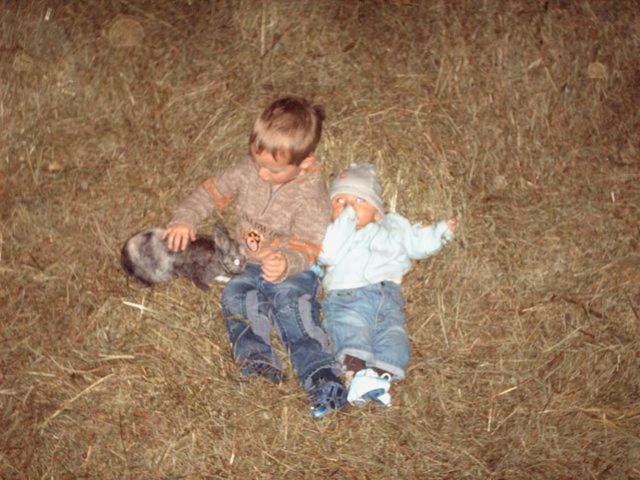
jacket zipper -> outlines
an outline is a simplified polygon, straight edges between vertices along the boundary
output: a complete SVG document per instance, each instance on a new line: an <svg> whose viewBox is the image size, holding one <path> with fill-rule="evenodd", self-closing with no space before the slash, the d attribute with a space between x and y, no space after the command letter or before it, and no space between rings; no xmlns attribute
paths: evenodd
<svg viewBox="0 0 640 480"><path fill-rule="evenodd" d="M284 184L277 188L274 193L272 186L270 184L269 187L269 195L266 203L265 206L261 212L260 215L261 217L266 212L276 194L284 188L287 184Z"/></svg>

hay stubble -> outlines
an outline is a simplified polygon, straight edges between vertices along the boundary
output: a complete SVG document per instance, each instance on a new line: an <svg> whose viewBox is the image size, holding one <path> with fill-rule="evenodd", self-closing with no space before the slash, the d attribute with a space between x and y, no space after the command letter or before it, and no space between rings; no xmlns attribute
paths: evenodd
<svg viewBox="0 0 640 480"><path fill-rule="evenodd" d="M8 478L465 478L640 478L638 347L640 299L639 83L637 65L640 20L634 1L588 2L256 2L9 2L0 14L0 284L0 476ZM276 388L258 381L241 382L231 359L219 307L220 288L207 295L180 281L149 291L125 280L117 265L119 247L132 231L166 222L175 203L207 175L234 162L244 151L252 119L271 98L284 93L307 94L325 105L329 115L319 153L326 178L353 161L372 161L381 170L387 204L416 221L431 221L457 213L463 226L456 242L434 258L417 264L404 282L412 355L408 379L394 387L394 408L349 410L319 424L311 421L305 397L292 380Z"/></svg>

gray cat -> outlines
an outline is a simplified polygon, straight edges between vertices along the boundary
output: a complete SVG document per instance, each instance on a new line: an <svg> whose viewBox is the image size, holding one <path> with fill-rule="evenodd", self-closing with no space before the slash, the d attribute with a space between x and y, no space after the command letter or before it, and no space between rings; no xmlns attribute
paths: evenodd
<svg viewBox="0 0 640 480"><path fill-rule="evenodd" d="M123 268L128 274L147 286L169 281L177 276L183 276L190 280L202 290L207 291L211 282L215 280L224 282L229 280L229 276L241 273L245 269L246 258L240 251L238 243L231 239L227 230L221 221L215 221L213 237L200 236L183 251L177 252L170 251L161 237L164 232L163 228L153 228L138 233L129 238L124 245L121 252L121 263Z"/></svg>

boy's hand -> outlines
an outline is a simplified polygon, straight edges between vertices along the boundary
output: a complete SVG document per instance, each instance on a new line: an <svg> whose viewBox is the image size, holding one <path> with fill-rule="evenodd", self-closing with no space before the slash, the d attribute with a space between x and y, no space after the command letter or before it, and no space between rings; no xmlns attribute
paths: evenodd
<svg viewBox="0 0 640 480"><path fill-rule="evenodd" d="M164 240L169 250L176 252L185 250L190 241L194 241L196 238L196 234L195 230L191 225L183 223L178 223L166 229L162 236L162 240Z"/></svg>
<svg viewBox="0 0 640 480"><path fill-rule="evenodd" d="M454 233L458 226L458 222L456 217L451 217L448 221L447 223L449 228Z"/></svg>
<svg viewBox="0 0 640 480"><path fill-rule="evenodd" d="M263 278L267 281L272 282L279 280L285 272L287 268L287 260L281 252L271 252L262 259Z"/></svg>

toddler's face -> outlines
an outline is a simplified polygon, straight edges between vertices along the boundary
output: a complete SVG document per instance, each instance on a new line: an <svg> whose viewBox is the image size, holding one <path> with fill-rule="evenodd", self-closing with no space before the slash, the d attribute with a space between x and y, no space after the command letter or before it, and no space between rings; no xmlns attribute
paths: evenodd
<svg viewBox="0 0 640 480"><path fill-rule="evenodd" d="M276 186L286 183L296 178L302 170L301 166L289 164L287 158L278 156L276 159L271 152L265 149L258 151L252 144L250 150L257 172L261 179L270 184Z"/></svg>
<svg viewBox="0 0 640 480"><path fill-rule="evenodd" d="M351 206L355 211L358 219L357 228L360 229L372 222L380 220L382 215L374 206L363 198L347 194L338 194L332 198L332 220L335 220L342 212L346 206Z"/></svg>

